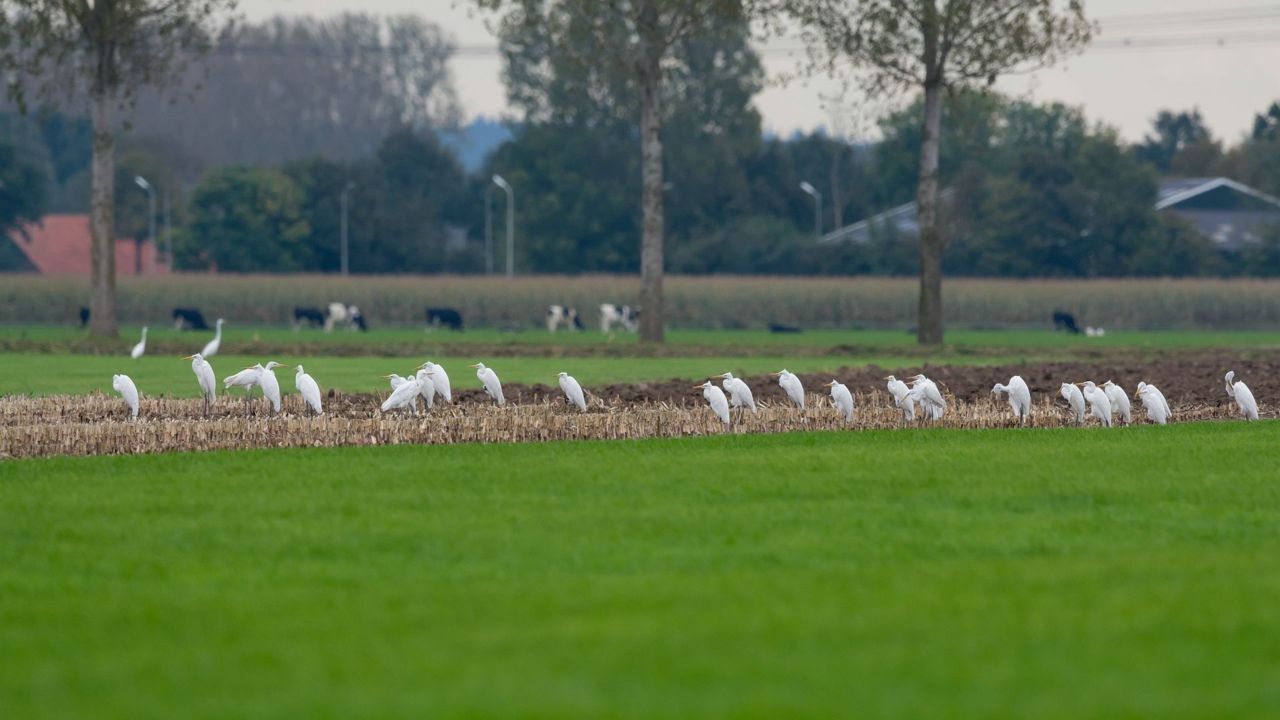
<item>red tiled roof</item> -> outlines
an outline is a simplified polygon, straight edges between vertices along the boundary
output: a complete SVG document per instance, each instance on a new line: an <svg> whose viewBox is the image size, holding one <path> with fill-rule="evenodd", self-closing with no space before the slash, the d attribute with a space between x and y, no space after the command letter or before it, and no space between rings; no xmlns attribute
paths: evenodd
<svg viewBox="0 0 1280 720"><path fill-rule="evenodd" d="M10 238L41 274L90 276L90 230L88 214L56 214L43 217L40 222L23 226L26 237L17 231L10 232ZM135 275L138 248L132 238L117 238L116 243L116 271L119 276ZM157 263L154 244L147 242L140 247L143 274L168 273L168 267Z"/></svg>

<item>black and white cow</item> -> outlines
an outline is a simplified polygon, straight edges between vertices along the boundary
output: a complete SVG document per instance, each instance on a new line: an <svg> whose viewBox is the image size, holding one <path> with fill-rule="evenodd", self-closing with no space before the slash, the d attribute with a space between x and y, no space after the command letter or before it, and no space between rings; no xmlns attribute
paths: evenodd
<svg viewBox="0 0 1280 720"><path fill-rule="evenodd" d="M175 330L208 330L209 328L202 314L198 309L190 308L179 308L173 308L172 317L174 321Z"/></svg>
<svg viewBox="0 0 1280 720"><path fill-rule="evenodd" d="M326 333L331 332L334 327L340 325L352 330L368 331L363 315L357 306L336 302L330 302L327 307L324 322L324 329Z"/></svg>
<svg viewBox="0 0 1280 720"><path fill-rule="evenodd" d="M571 330L579 331L585 328L576 309L572 307L561 305L550 305L546 313L546 324L549 332L555 333L562 324Z"/></svg>
<svg viewBox="0 0 1280 720"><path fill-rule="evenodd" d="M614 325L619 325L630 332L635 332L638 328L639 310L628 305L618 305L606 303L599 306L600 314L601 332L610 333Z"/></svg>
<svg viewBox="0 0 1280 720"><path fill-rule="evenodd" d="M457 309L449 307L439 307L435 308L427 308L426 313L427 330L436 329L442 327L447 327L452 330L460 332L463 328L463 319L460 313Z"/></svg>
<svg viewBox="0 0 1280 720"><path fill-rule="evenodd" d="M1080 334L1080 330L1073 315L1065 311L1058 310L1053 313L1052 317L1055 330L1062 331L1064 330L1073 334Z"/></svg>
<svg viewBox="0 0 1280 720"><path fill-rule="evenodd" d="M303 325L309 325L314 328L324 327L325 321L325 313L320 308L296 306L293 311L293 317L292 324L295 332L300 330Z"/></svg>

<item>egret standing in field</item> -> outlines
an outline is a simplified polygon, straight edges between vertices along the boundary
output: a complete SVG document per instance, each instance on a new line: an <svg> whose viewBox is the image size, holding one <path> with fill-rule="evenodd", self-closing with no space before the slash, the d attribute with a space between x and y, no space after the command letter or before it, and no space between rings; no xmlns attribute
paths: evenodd
<svg viewBox="0 0 1280 720"><path fill-rule="evenodd" d="M726 372L720 376L723 380L722 384L724 391L728 393L728 397L731 407L738 408L748 408L754 413L758 411L750 387L742 380L733 376L731 372Z"/></svg>
<svg viewBox="0 0 1280 720"><path fill-rule="evenodd" d="M505 401L500 381L495 372L480 362L470 366L476 369L476 375L482 384L485 391L499 406L504 405Z"/></svg>
<svg viewBox="0 0 1280 720"><path fill-rule="evenodd" d="M1092 381L1087 381L1081 384L1083 397L1088 402L1091 414L1098 418L1104 427L1112 427L1112 407L1108 396Z"/></svg>
<svg viewBox="0 0 1280 720"><path fill-rule="evenodd" d="M381 412L385 413L392 409L409 408L412 415L416 417L416 401L420 391L419 380L415 377L405 379L396 387L388 398L380 407Z"/></svg>
<svg viewBox="0 0 1280 720"><path fill-rule="evenodd" d="M569 402L575 406L581 411L586 412L587 406L583 391L578 381L566 372L559 372L558 377L559 385Z"/></svg>
<svg viewBox="0 0 1280 720"><path fill-rule="evenodd" d="M805 396L803 386L799 377L785 369L773 374L779 378L778 379L779 386L783 389L787 396L797 408L803 411L805 406Z"/></svg>
<svg viewBox="0 0 1280 720"><path fill-rule="evenodd" d="M1086 413L1085 399L1079 388L1075 384L1069 383L1062 383L1060 390L1060 394L1067 402L1073 414L1076 425L1084 425Z"/></svg>
<svg viewBox="0 0 1280 720"><path fill-rule="evenodd" d="M1162 393L1154 385L1150 385L1144 382L1140 382L1137 388L1136 397L1140 399L1145 407L1148 418L1158 425L1165 425L1171 417L1169 407Z"/></svg>
<svg viewBox="0 0 1280 720"><path fill-rule="evenodd" d="M406 378L394 373L382 377L389 380L390 389L394 391L396 389L406 381Z"/></svg>
<svg viewBox="0 0 1280 720"><path fill-rule="evenodd" d="M1113 414L1113 419L1117 417L1126 425L1131 424L1131 405L1127 393L1119 386L1108 380L1102 387L1110 402Z"/></svg>
<svg viewBox="0 0 1280 720"><path fill-rule="evenodd" d="M259 385L262 389L264 397L270 402L273 414L278 414L281 408L281 394L279 384L274 369L282 365L274 361L269 361L265 366L261 366L259 372Z"/></svg>
<svg viewBox="0 0 1280 720"><path fill-rule="evenodd" d="M893 399L895 406L902 410L904 420L910 422L915 420L915 402L910 393L910 389L903 381L898 380L895 376L891 375L884 378L887 382L887 390Z"/></svg>
<svg viewBox="0 0 1280 720"><path fill-rule="evenodd" d="M139 409L139 395L135 384L129 376L121 374L113 375L113 389L121 395L127 406L130 412L130 417L136 420Z"/></svg>
<svg viewBox="0 0 1280 720"><path fill-rule="evenodd" d="M436 392L436 388L434 383L433 372L424 366L419 368L415 374L415 377L419 384L419 394L422 398L424 402L424 410L429 411L432 409Z"/></svg>
<svg viewBox="0 0 1280 720"><path fill-rule="evenodd" d="M1227 394L1233 398L1237 405L1241 414L1246 421L1255 421L1259 419L1259 410L1255 399L1251 391L1243 381L1234 381L1235 371L1228 371L1225 376Z"/></svg>
<svg viewBox="0 0 1280 720"><path fill-rule="evenodd" d="M236 387L246 389L245 400L245 418L249 417L250 412L252 389L260 384L261 378L262 365L256 364L223 379L225 389Z"/></svg>
<svg viewBox="0 0 1280 720"><path fill-rule="evenodd" d="M852 421L854 413L854 400L850 392L846 386L833 379L829 385L831 398L833 405L846 422Z"/></svg>
<svg viewBox="0 0 1280 720"><path fill-rule="evenodd" d="M192 361L192 368L202 392L205 403L205 415L207 418L215 400L216 380L212 367L202 355L198 353L184 358Z"/></svg>
<svg viewBox="0 0 1280 720"><path fill-rule="evenodd" d="M700 385L695 385L694 389L701 389L704 397L712 410L722 423L728 426L730 423L729 404L725 394L722 390L711 382L707 381Z"/></svg>
<svg viewBox="0 0 1280 720"><path fill-rule="evenodd" d="M443 367L431 361L426 361L422 366L431 371L430 377L436 392L443 397L446 402L452 403L450 380L448 375Z"/></svg>
<svg viewBox="0 0 1280 720"><path fill-rule="evenodd" d="M216 322L216 328L214 338L206 344L200 354L207 359L216 355L219 350L222 336L222 330L224 322L223 318L218 318Z"/></svg>
<svg viewBox="0 0 1280 720"><path fill-rule="evenodd" d="M911 379L913 384L909 397L916 402L920 403L927 419L936 421L941 419L945 412L946 402L935 382L929 379L924 374L920 374Z"/></svg>
<svg viewBox="0 0 1280 720"><path fill-rule="evenodd" d="M148 330L148 326L143 326L140 341L131 349L131 359L137 360L144 355L146 346L146 341Z"/></svg>
<svg viewBox="0 0 1280 720"><path fill-rule="evenodd" d="M1031 414L1032 403L1030 390L1025 381L1020 376L1015 375L1005 384L997 383L992 390L992 394L1006 393L1009 404L1020 424L1025 425Z"/></svg>
<svg viewBox="0 0 1280 720"><path fill-rule="evenodd" d="M310 407L318 417L323 414L320 388L315 380L310 375L306 373L302 365L296 366L295 387L303 398L306 407Z"/></svg>

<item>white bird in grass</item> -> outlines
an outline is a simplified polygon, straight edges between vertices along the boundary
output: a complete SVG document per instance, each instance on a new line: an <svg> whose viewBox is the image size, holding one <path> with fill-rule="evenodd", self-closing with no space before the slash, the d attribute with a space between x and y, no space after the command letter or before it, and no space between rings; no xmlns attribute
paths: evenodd
<svg viewBox="0 0 1280 720"><path fill-rule="evenodd" d="M432 371L425 367L420 367L414 375L419 384L419 394L422 398L424 402L425 410L429 411L433 406L436 390Z"/></svg>
<svg viewBox="0 0 1280 720"><path fill-rule="evenodd" d="M452 403L450 380L443 367L431 361L427 361L422 366L431 371L430 376L436 392L443 397L446 402Z"/></svg>
<svg viewBox="0 0 1280 720"><path fill-rule="evenodd" d="M135 360L139 359L145 352L148 327L144 326L142 329L140 341L131 349L131 358Z"/></svg>
<svg viewBox="0 0 1280 720"><path fill-rule="evenodd" d="M829 384L831 400L834 406L847 423L852 421L854 413L854 400L850 392L846 386L833 379Z"/></svg>
<svg viewBox="0 0 1280 720"><path fill-rule="evenodd" d="M217 318L216 325L215 337L205 345L200 354L207 359L213 357L219 351L222 334L222 328L225 321L221 318Z"/></svg>
<svg viewBox="0 0 1280 720"><path fill-rule="evenodd" d="M1243 381L1233 381L1235 375L1234 371L1228 371L1225 376L1227 394L1233 398L1236 403L1243 418L1247 421L1255 421L1259 419L1259 410L1255 399L1251 391Z"/></svg>
<svg viewBox="0 0 1280 720"><path fill-rule="evenodd" d="M310 375L306 373L302 365L296 365L295 386L305 402L305 406L310 407L318 416L323 414L320 388L315 380Z"/></svg>
<svg viewBox="0 0 1280 720"><path fill-rule="evenodd" d="M1146 410L1149 419L1160 425L1165 425L1171 418L1171 413L1166 399L1156 386L1141 382L1139 382L1135 396L1141 400Z"/></svg>
<svg viewBox="0 0 1280 720"><path fill-rule="evenodd" d="M992 394L1006 393L1009 404L1016 418L1024 426L1031 415L1032 402L1030 390L1025 381L1019 376L1015 375L1005 384L997 383L992 390Z"/></svg>
<svg viewBox="0 0 1280 720"><path fill-rule="evenodd" d="M223 379L225 389L236 387L246 389L245 400L245 416L249 417L250 411L252 389L259 385L261 378L260 371L264 368L258 363Z"/></svg>
<svg viewBox="0 0 1280 720"><path fill-rule="evenodd" d="M893 399L895 406L902 410L903 414L904 420L909 422L915 420L915 402L910 393L910 388L902 381L895 378L895 376L891 375L884 378L887 382L887 389Z"/></svg>
<svg viewBox="0 0 1280 720"><path fill-rule="evenodd" d="M259 373L259 385L262 389L264 395L271 404L273 414L279 414L281 407L281 393L278 380L273 370L282 364L270 360L265 366L260 366Z"/></svg>
<svg viewBox="0 0 1280 720"><path fill-rule="evenodd" d="M748 385L743 381L733 376L729 371L721 375L724 391L728 393L728 397L731 407L738 408L748 408L754 413L758 411L752 393Z"/></svg>
<svg viewBox="0 0 1280 720"><path fill-rule="evenodd" d="M381 406L381 411L385 413L394 409L409 408L412 415L417 416L416 401L420 391L419 380L415 377L406 379L396 387L389 397Z"/></svg>
<svg viewBox="0 0 1280 720"><path fill-rule="evenodd" d="M936 421L941 419L945 412L946 402L935 382L921 374L912 378L912 387L909 397L921 405L925 415L928 419Z"/></svg>
<svg viewBox="0 0 1280 720"><path fill-rule="evenodd" d="M494 371L486 366L482 363L478 363L470 366L477 370L476 375L481 382L487 394L495 400L496 404L500 406L505 404L502 388L498 377Z"/></svg>
<svg viewBox="0 0 1280 720"><path fill-rule="evenodd" d="M131 418L136 420L139 410L139 395L135 384L129 376L121 374L113 375L113 389L121 395L129 409Z"/></svg>
<svg viewBox="0 0 1280 720"><path fill-rule="evenodd" d="M1069 383L1062 383L1060 390L1061 396L1067 401L1074 416L1075 425L1084 425L1086 413L1085 399L1079 388L1075 384Z"/></svg>
<svg viewBox="0 0 1280 720"><path fill-rule="evenodd" d="M395 390L406 381L406 378L394 373L391 374L383 377L389 379L390 390Z"/></svg>
<svg viewBox="0 0 1280 720"><path fill-rule="evenodd" d="M1109 380L1103 384L1102 389L1105 393L1110 401L1113 414L1113 420L1117 417L1126 425L1131 424L1131 405L1127 393L1119 386Z"/></svg>
<svg viewBox="0 0 1280 720"><path fill-rule="evenodd" d="M559 372L558 378L559 385L568 400L580 410L586 412L587 406L582 388L576 379L564 372Z"/></svg>
<svg viewBox="0 0 1280 720"><path fill-rule="evenodd" d="M702 384L693 386L696 389L701 389L704 397L707 401L711 409L720 420L726 426L730 425L729 403L724 392L718 387L708 380Z"/></svg>
<svg viewBox="0 0 1280 720"><path fill-rule="evenodd" d="M1108 396L1092 381L1087 381L1081 384L1083 397L1088 402L1091 414L1098 418L1104 427L1112 427L1112 407Z"/></svg>
<svg viewBox="0 0 1280 720"><path fill-rule="evenodd" d="M785 369L773 374L778 377L778 381L779 385L784 391L793 404L800 410L804 410L805 404L805 398L803 386L801 380L794 374Z"/></svg>
<svg viewBox="0 0 1280 720"><path fill-rule="evenodd" d="M192 368L202 392L205 403L205 414L207 418L215 400L216 386L216 379L212 367L202 355L197 353L184 358L192 361Z"/></svg>

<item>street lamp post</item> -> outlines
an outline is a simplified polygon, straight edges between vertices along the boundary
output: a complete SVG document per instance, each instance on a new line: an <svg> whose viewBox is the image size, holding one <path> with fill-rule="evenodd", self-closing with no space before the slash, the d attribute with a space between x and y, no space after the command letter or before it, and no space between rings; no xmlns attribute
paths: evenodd
<svg viewBox="0 0 1280 720"><path fill-rule="evenodd" d="M812 185L806 181L800 182L800 189L814 198L815 202L815 233L820 240L822 236L822 197L820 192Z"/></svg>
<svg viewBox="0 0 1280 720"><path fill-rule="evenodd" d="M134 177L137 185L148 193L148 219L149 223L148 240L153 244L153 252L158 250L158 244L156 240L156 191L146 179L139 175ZM135 252L135 271L137 275L141 275L143 270L140 252ZM140 243L135 246L140 249Z"/></svg>
<svg viewBox="0 0 1280 720"><path fill-rule="evenodd" d="M486 275L493 275L493 237L491 197L493 187L490 185L486 187L484 195L485 200L485 269Z"/></svg>
<svg viewBox="0 0 1280 720"><path fill-rule="evenodd" d="M340 272L343 277L349 276L349 255L348 222L349 193L354 187L354 182L348 182L343 189L340 198Z"/></svg>
<svg viewBox="0 0 1280 720"><path fill-rule="evenodd" d="M170 202L169 190L166 188L162 195L162 213L164 226L163 230L163 234L165 245L165 255L169 271L173 270L174 261L173 256L171 225Z"/></svg>
<svg viewBox="0 0 1280 720"><path fill-rule="evenodd" d="M499 175L495 174L492 179L494 183L505 191L507 195L507 236L506 259L506 274L509 278L514 276L514 196L513 189L509 183Z"/></svg>

